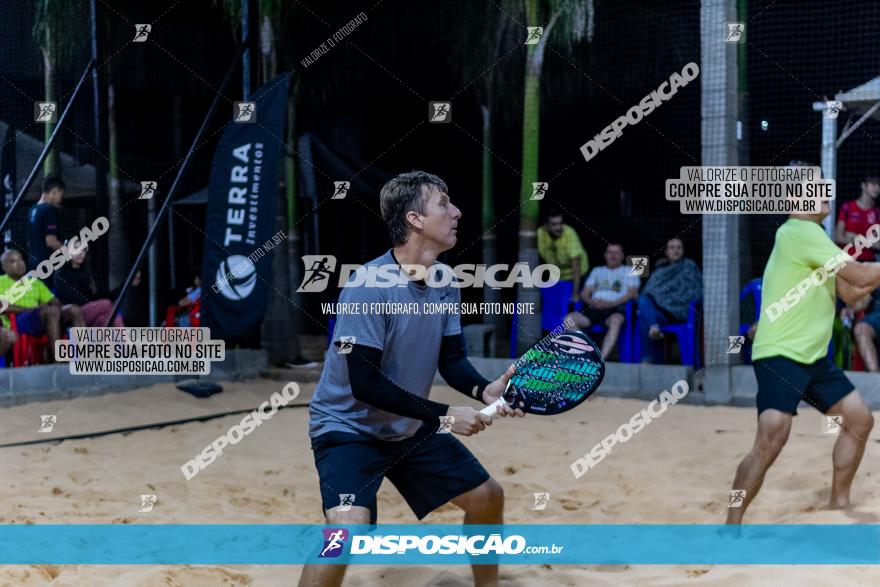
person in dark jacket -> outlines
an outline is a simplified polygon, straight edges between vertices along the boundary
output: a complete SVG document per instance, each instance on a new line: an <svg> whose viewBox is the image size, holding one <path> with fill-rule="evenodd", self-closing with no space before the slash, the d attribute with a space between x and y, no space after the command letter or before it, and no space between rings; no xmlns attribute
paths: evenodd
<svg viewBox="0 0 880 587"><path fill-rule="evenodd" d="M86 327L104 327L112 310L113 302L119 292L119 288L110 292L99 292L93 276L85 263L88 247L82 247L60 268L54 273L54 286L56 297L65 304L74 304L79 305ZM117 314L112 325L116 327L124 327L124 322L121 315ZM134 278L133 285L139 285L139 273Z"/></svg>
<svg viewBox="0 0 880 587"><path fill-rule="evenodd" d="M684 256L684 246L680 239L674 238L668 241L665 252L666 258L658 262L638 300L638 323L642 342L643 362L659 362L659 350L653 343L663 339L662 325L673 323L687 322L689 304L702 297L702 276L699 268L694 261Z"/></svg>

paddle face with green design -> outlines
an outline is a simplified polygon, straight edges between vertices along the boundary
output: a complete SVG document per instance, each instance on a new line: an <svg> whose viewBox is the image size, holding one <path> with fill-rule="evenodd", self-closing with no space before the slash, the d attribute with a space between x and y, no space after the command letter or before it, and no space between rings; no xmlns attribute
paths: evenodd
<svg viewBox="0 0 880 587"><path fill-rule="evenodd" d="M587 399L599 386L605 374L605 365L598 347L584 332L574 331L545 338L528 350L517 362L514 376L510 380L500 399L480 411L490 417L495 415L502 401L527 413L546 415L558 414L572 409Z"/></svg>

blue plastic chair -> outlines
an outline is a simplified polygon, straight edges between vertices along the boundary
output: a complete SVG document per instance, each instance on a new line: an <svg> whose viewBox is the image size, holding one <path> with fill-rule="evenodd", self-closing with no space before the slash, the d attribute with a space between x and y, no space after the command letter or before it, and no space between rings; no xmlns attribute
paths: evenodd
<svg viewBox="0 0 880 587"><path fill-rule="evenodd" d="M571 281L559 281L553 286L540 289L541 301L541 328L545 331L551 331L558 327L568 313L569 303L572 297L573 285Z"/></svg>
<svg viewBox="0 0 880 587"><path fill-rule="evenodd" d="M689 303L687 322L683 323L677 323L661 326L662 333L676 335L681 355L682 363L698 369L702 367L702 359L697 338L699 322L698 313L703 301L699 299ZM641 336L634 336L635 356L639 362L641 358Z"/></svg>
<svg viewBox="0 0 880 587"><path fill-rule="evenodd" d="M621 363L637 363L639 359L635 352L635 345L634 341L637 336L635 318L636 314L635 307L635 300L629 300L625 306L625 322L621 329L620 336L618 342L618 352ZM589 328L589 333L598 334L603 334L607 332L608 328L603 322L598 324L592 324ZM582 308L584 303L579 301L575 308L579 312Z"/></svg>
<svg viewBox="0 0 880 587"><path fill-rule="evenodd" d="M758 321L760 317L762 288L762 278L756 278L747 283L741 291L739 298L741 304L747 297L752 296L755 306L754 322ZM751 364L751 353L752 347L751 342L747 341L742 352L743 364ZM751 326L751 322L747 324L740 324L739 331L739 336L745 336Z"/></svg>

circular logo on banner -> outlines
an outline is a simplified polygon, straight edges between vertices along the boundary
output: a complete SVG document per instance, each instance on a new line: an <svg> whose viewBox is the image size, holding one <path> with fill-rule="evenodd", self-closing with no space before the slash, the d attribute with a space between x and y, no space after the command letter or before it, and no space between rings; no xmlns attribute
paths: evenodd
<svg viewBox="0 0 880 587"><path fill-rule="evenodd" d="M218 284L228 280L228 285L220 289L219 293L228 299L235 301L239 301L247 297L253 292L257 279L255 266L248 258L240 255L231 255L220 264L217 271L216 278Z"/></svg>
<svg viewBox="0 0 880 587"><path fill-rule="evenodd" d="M568 354L582 354L593 350L593 347L578 337L568 334L564 334L554 339L551 341L561 348L562 351Z"/></svg>

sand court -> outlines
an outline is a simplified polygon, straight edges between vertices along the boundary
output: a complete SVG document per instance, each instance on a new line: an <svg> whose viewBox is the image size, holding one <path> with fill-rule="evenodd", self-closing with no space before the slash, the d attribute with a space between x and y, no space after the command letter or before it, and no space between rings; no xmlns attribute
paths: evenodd
<svg viewBox="0 0 880 587"><path fill-rule="evenodd" d="M304 406L283 409L223 453L189 482L179 468L242 418L242 414L120 434L0 449L0 524L297 524L322 522L316 474L307 435L308 411ZM734 467L750 447L755 429L755 409L677 404L628 441L615 447L605 459L577 480L568 466L646 405L643 401L603 398L600 392L579 409L558 416L496 421L487 431L463 440L505 489L507 523L626 524L722 524ZM150 424L256 407L285 385L281 381L256 380L224 384L225 392L200 401L167 385L76 400L35 403L0 410L0 444ZM853 511L827 511L834 437L822 434L822 416L806 409L795 419L791 438L748 513L747 523L814 524L880 524L880 434L874 430L853 489ZM554 566L549 560L547 566L502 566L503 585L614 585L640 583L655 585L706 584L716 585L841 584L878 584L880 571L877 567L709 566ZM293 585L299 577L299 566L128 566L44 565L0 567L0 585ZM350 568L345 585L471 585L470 570L462 566L354 566ZM379 492L379 523L417 523L413 515L389 482ZM460 523L461 514L449 504L427 517L425 523ZM436 385L431 397L444 402L462 401L458 393ZM52 433L36 433L44 413L58 416ZM152 512L139 512L142 493L157 495ZM535 492L550 493L545 510L532 510ZM315 385L306 382L294 404L305 405Z"/></svg>

